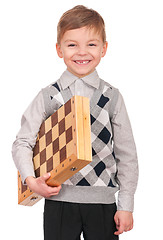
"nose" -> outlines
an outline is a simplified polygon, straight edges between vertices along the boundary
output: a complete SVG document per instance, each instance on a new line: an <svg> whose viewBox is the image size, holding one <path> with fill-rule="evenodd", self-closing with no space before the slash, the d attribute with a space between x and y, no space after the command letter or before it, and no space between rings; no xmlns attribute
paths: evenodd
<svg viewBox="0 0 163 240"><path fill-rule="evenodd" d="M78 49L78 55L86 55L87 54L87 50L85 46L79 46Z"/></svg>

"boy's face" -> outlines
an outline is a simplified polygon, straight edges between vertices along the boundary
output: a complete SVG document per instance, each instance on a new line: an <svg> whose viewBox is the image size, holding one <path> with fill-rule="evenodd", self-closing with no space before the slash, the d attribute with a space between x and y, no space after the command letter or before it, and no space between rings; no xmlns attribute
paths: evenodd
<svg viewBox="0 0 163 240"><path fill-rule="evenodd" d="M94 29L89 29L86 27L66 31L61 40L60 44L56 44L57 53L60 58L63 58L68 70L75 75L79 77L83 77L93 72L100 61L102 57L104 57L106 53L107 47L107 42L103 44L102 38L99 34L94 31Z"/></svg>

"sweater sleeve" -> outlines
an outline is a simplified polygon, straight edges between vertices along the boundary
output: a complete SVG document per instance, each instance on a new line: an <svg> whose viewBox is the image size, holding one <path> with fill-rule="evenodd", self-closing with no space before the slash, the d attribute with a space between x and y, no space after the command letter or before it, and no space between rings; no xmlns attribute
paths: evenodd
<svg viewBox="0 0 163 240"><path fill-rule="evenodd" d="M45 111L44 102L42 92L41 90L39 93L32 102L24 113L21 120L21 127L12 146L12 154L14 162L21 175L21 176L23 183L28 176L33 176L35 177L32 158L33 158L33 148L35 145L37 136L41 123L44 121L46 116Z"/></svg>
<svg viewBox="0 0 163 240"><path fill-rule="evenodd" d="M138 178L138 165L136 148L130 123L126 109L122 95L119 93L118 99L112 120L113 136L113 147L115 156L117 163L117 179L120 189L118 195L118 210L130 211L133 212L134 204L134 195L136 190Z"/></svg>

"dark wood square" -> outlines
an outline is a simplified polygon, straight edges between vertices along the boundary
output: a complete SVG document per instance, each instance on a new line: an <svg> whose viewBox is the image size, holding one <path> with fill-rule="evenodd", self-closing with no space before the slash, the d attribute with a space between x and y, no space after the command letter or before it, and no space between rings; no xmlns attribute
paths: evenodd
<svg viewBox="0 0 163 240"><path fill-rule="evenodd" d="M59 139L58 137L55 141L54 139L53 146L53 155L57 153L59 150Z"/></svg>
<svg viewBox="0 0 163 240"><path fill-rule="evenodd" d="M67 144L71 141L73 137L72 132L72 125L70 128L66 130L66 144Z"/></svg>
<svg viewBox="0 0 163 240"><path fill-rule="evenodd" d="M39 138L41 138L45 133L45 122L43 122L40 128L39 134Z"/></svg>
<svg viewBox="0 0 163 240"><path fill-rule="evenodd" d="M63 119L59 122L59 137L64 131L65 133L65 118Z"/></svg>
<svg viewBox="0 0 163 240"><path fill-rule="evenodd" d="M22 181L21 184L21 193L24 193L27 189L27 185L22 184Z"/></svg>
<svg viewBox="0 0 163 240"><path fill-rule="evenodd" d="M51 172L49 171L53 170L53 157L52 157L48 160L47 161L47 172Z"/></svg>
<svg viewBox="0 0 163 240"><path fill-rule="evenodd" d="M40 166L39 168L35 170L35 173L36 177L40 177Z"/></svg>
<svg viewBox="0 0 163 240"><path fill-rule="evenodd" d="M65 104L64 106L65 110L65 116L67 116L71 111L71 99L66 103Z"/></svg>
<svg viewBox="0 0 163 240"><path fill-rule="evenodd" d="M34 146L33 153L33 157L35 157L39 152L39 141L36 141L35 148Z"/></svg>
<svg viewBox="0 0 163 240"><path fill-rule="evenodd" d="M58 112L54 112L56 113L52 114L51 119L52 125L52 129L58 122Z"/></svg>
<svg viewBox="0 0 163 240"><path fill-rule="evenodd" d="M60 151L60 163L64 161L66 158L66 146L64 146Z"/></svg>
<svg viewBox="0 0 163 240"><path fill-rule="evenodd" d="M40 152L40 167L46 160L46 149L44 149L44 150Z"/></svg>
<svg viewBox="0 0 163 240"><path fill-rule="evenodd" d="M52 141L52 130L49 130L46 134L46 146L48 146Z"/></svg>

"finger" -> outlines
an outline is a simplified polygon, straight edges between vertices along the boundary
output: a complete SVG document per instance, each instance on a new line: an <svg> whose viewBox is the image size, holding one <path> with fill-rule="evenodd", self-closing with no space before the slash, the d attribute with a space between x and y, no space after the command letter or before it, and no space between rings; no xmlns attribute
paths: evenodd
<svg viewBox="0 0 163 240"><path fill-rule="evenodd" d="M59 192L51 194L50 193L49 197L55 196L59 194Z"/></svg>
<svg viewBox="0 0 163 240"><path fill-rule="evenodd" d="M123 233L123 231L119 231L119 230L113 233L116 235L119 235Z"/></svg>
<svg viewBox="0 0 163 240"><path fill-rule="evenodd" d="M59 190L58 192L53 192L48 194L48 197L54 196L59 194Z"/></svg>
<svg viewBox="0 0 163 240"><path fill-rule="evenodd" d="M133 225L126 227L124 231L126 232L132 230L133 229Z"/></svg>
<svg viewBox="0 0 163 240"><path fill-rule="evenodd" d="M61 186L60 184L59 186L55 187L50 187L51 189L52 190L56 191L60 191L62 187Z"/></svg>
<svg viewBox="0 0 163 240"><path fill-rule="evenodd" d="M120 226L119 217L118 219L115 215L114 219L116 226L117 230L118 230Z"/></svg>
<svg viewBox="0 0 163 240"><path fill-rule="evenodd" d="M130 231L130 228L127 228L123 231L125 232Z"/></svg>
<svg viewBox="0 0 163 240"><path fill-rule="evenodd" d="M119 219L118 218L113 220L115 221L115 222L118 227L119 225Z"/></svg>
<svg viewBox="0 0 163 240"><path fill-rule="evenodd" d="M57 186L59 187L48 187L48 191L50 195L53 195L58 194L61 189L61 186Z"/></svg>
<svg viewBox="0 0 163 240"><path fill-rule="evenodd" d="M45 181L50 178L51 174L50 173L46 173L42 176L40 177Z"/></svg>
<svg viewBox="0 0 163 240"><path fill-rule="evenodd" d="M59 191L53 190L54 191L47 189L49 190L46 190L45 194L43 196L46 198L50 198L52 196L58 195L59 193Z"/></svg>
<svg viewBox="0 0 163 240"><path fill-rule="evenodd" d="M124 229L121 225L118 230L119 231L117 231L113 234L118 235L119 235L123 233L124 231Z"/></svg>

